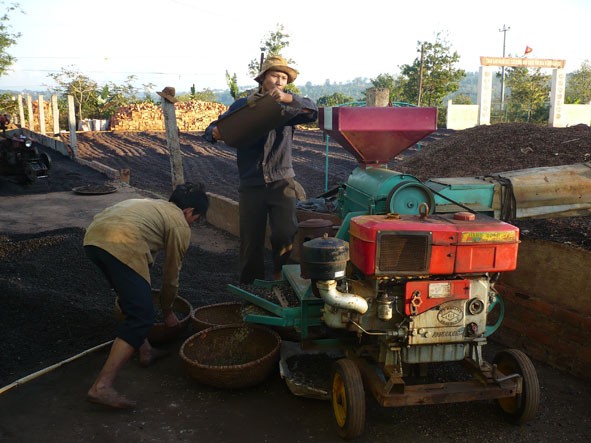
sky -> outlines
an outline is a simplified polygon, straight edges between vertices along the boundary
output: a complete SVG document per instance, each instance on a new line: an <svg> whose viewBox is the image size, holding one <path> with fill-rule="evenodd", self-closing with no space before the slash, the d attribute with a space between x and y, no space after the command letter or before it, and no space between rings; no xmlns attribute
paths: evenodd
<svg viewBox="0 0 591 443"><path fill-rule="evenodd" d="M294 2L243 0L104 0L93 2L74 0L16 0L24 13L12 12L9 20L10 31L23 34L7 52L17 59L10 72L0 78L0 89L45 91L56 85L47 74L60 72L64 68L78 70L101 85L109 83L123 84L129 75L136 75L135 87L153 83L155 92L172 85L178 91L189 91L193 84L199 92L204 89L227 89L225 73L236 74L241 88L255 84L248 74L249 61L260 58L261 42L281 24L291 43L283 52L300 72L296 85L334 83L345 83L358 77L370 79L384 73L396 75L401 65L410 64L418 57L418 41L434 42L437 33L442 33L461 59L457 67L475 73L480 69L480 56L524 56L526 45L532 48L529 58L565 59L567 73L579 69L582 63L591 59L589 28L591 21L591 0L534 1L500 0L486 2L470 0L424 0L418 1L364 0L360 2L337 0L301 0Z"/></svg>

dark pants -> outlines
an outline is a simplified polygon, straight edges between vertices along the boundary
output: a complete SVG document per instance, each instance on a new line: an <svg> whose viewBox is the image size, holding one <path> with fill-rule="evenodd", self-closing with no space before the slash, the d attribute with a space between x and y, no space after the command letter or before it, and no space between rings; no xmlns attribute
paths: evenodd
<svg viewBox="0 0 591 443"><path fill-rule="evenodd" d="M144 278L110 254L102 249L94 246L84 246L85 252L87 256L103 273L111 286L117 292L120 308L126 318L117 327L116 336L129 344L136 350L142 345L155 320L155 315L150 284Z"/></svg>
<svg viewBox="0 0 591 443"><path fill-rule="evenodd" d="M278 181L261 186L249 187L243 187L239 188L240 240L240 283L251 283L256 279L265 279L264 263L266 227L268 218L270 227L274 274L279 273L283 265L288 262L297 228L295 185L292 178Z"/></svg>

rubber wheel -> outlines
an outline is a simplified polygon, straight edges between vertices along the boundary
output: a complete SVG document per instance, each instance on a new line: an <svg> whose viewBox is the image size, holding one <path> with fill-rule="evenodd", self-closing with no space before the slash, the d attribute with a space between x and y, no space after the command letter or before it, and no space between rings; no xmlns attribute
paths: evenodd
<svg viewBox="0 0 591 443"><path fill-rule="evenodd" d="M532 419L536 414L540 399L540 389L537 374L532 362L526 354L521 351L514 349L501 351L496 354L493 362L497 365L498 370L505 375L515 374L516 373L522 376L522 393L512 397L497 399L497 402L501 409L510 421L517 424L522 424Z"/></svg>
<svg viewBox="0 0 591 443"><path fill-rule="evenodd" d="M44 153L41 153L40 156L40 160L43 165L45 165L46 169L49 170L51 169L52 163L51 158L48 154Z"/></svg>
<svg viewBox="0 0 591 443"><path fill-rule="evenodd" d="M31 184L35 182L37 178L37 174L32 165L28 163L24 165L24 173L26 178L26 182Z"/></svg>
<svg viewBox="0 0 591 443"><path fill-rule="evenodd" d="M365 395L362 378L359 370L353 361L348 359L340 359L334 363L332 373L331 394L333 411L338 433L343 438L348 439L352 439L361 435L364 429L365 421Z"/></svg>

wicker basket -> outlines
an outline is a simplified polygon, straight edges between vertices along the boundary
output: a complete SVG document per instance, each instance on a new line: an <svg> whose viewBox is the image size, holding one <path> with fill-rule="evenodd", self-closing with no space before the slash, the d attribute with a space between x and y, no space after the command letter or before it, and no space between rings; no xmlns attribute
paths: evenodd
<svg viewBox="0 0 591 443"><path fill-rule="evenodd" d="M148 333L148 339L151 344L159 344L171 342L177 339L186 328L189 322L192 310L192 307L189 301L181 297L177 296L173 304L172 308L179 320L180 325L176 328L170 328L165 326L164 322L156 322ZM152 294L156 312L160 312L159 297L160 290L153 289ZM115 305L116 317L118 321L123 321L124 317L118 302L118 298L116 298Z"/></svg>
<svg viewBox="0 0 591 443"><path fill-rule="evenodd" d="M199 382L213 387L234 389L253 386L262 382L278 367L281 340L278 334L267 328L256 325L246 324L242 325L227 325L208 328L193 335L184 342L180 349L180 355L188 374Z"/></svg>
<svg viewBox="0 0 591 443"><path fill-rule="evenodd" d="M225 302L227 303L222 303L204 306L194 309L191 314L191 320L193 331L198 332L210 327L228 325L239 325L244 323L242 312L242 302Z"/></svg>

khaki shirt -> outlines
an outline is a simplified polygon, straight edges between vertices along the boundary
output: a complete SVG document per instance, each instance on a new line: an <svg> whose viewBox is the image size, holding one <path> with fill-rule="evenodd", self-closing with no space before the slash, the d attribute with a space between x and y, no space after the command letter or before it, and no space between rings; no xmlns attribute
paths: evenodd
<svg viewBox="0 0 591 443"><path fill-rule="evenodd" d="M183 258L190 244L191 230L181 209L174 204L164 200L150 199L129 199L113 205L96 215L86 231L83 244L99 247L115 257L140 275L151 285L150 268L158 252L164 251L163 281L160 293L160 304L163 309L170 309L178 292L179 276Z"/></svg>

